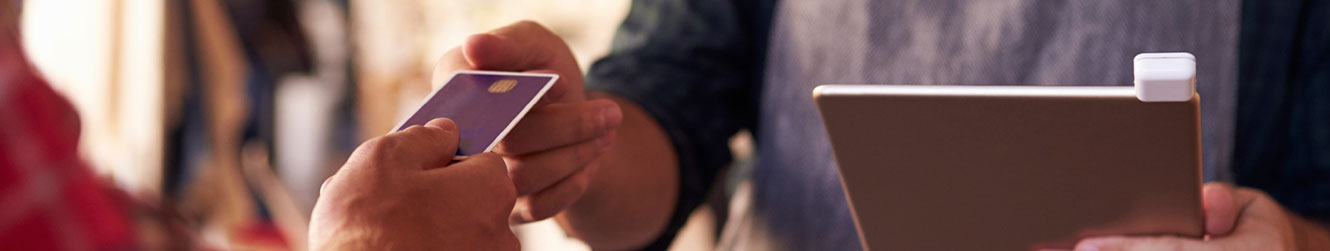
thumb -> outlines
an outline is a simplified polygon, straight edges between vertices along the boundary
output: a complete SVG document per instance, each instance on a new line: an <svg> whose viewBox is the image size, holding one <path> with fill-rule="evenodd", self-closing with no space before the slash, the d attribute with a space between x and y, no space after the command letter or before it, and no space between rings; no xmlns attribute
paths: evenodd
<svg viewBox="0 0 1330 251"><path fill-rule="evenodd" d="M445 168L434 169L425 171L428 175L448 184L471 191L470 195L481 196L487 201L507 202L504 208L511 211L516 195L516 191L508 174L506 165L501 156L491 152L472 155L463 160L452 164ZM504 216L507 217L506 210Z"/></svg>
<svg viewBox="0 0 1330 251"><path fill-rule="evenodd" d="M1204 208L1206 234L1214 236L1223 236L1228 234L1233 231L1238 214L1239 208L1234 199L1233 189L1229 184L1214 182L1206 184L1203 188L1202 192L1203 210Z"/></svg>
<svg viewBox="0 0 1330 251"><path fill-rule="evenodd" d="M384 136L381 145L388 147L385 151L390 151L391 157L404 166L416 170L428 169L446 166L452 159L458 148L460 134L458 126L453 120L445 118L437 118L427 122L422 126L412 126L400 131L394 132Z"/></svg>
<svg viewBox="0 0 1330 251"><path fill-rule="evenodd" d="M1208 244L1199 240L1188 239L1176 237L1132 237L1115 236L1111 237L1103 237L1087 239L1080 241L1074 248L1075 251L1139 251L1174 250L1178 251L1193 250L1215 250Z"/></svg>

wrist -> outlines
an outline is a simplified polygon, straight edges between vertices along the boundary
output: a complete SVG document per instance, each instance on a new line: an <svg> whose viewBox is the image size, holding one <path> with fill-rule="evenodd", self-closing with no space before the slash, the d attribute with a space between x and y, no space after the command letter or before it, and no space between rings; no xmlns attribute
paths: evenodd
<svg viewBox="0 0 1330 251"><path fill-rule="evenodd" d="M402 238L385 232L388 220L382 219L371 219L360 216L375 214L373 212L363 211L359 214L351 214L342 210L325 211L321 215L316 208L316 214L311 218L310 233L308 237L310 250L387 250L391 243L389 237Z"/></svg>

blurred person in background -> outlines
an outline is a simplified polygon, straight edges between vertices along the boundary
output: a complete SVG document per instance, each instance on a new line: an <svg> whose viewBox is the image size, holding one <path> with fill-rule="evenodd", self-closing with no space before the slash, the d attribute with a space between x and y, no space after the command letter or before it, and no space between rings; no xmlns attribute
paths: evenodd
<svg viewBox="0 0 1330 251"><path fill-rule="evenodd" d="M592 65L584 83L565 43L539 24L522 22L469 37L465 44L443 55L433 75L437 78L455 70L550 71L564 76L550 93L561 93L556 100L534 108L496 150L506 161L518 195L513 222L528 222L554 216L568 233L597 249L664 249L711 188L720 170L732 161L727 140L742 129L755 134L756 160L750 209L721 235L721 249L790 250L861 250L828 144L809 93L819 83L1020 84L1131 84L1130 57L1143 52L1186 51L1198 56L1198 90L1202 98L1204 162L1207 184L1203 190L1207 239L1153 236L1082 239L1077 250L1330 250L1330 136L1330 40L1330 3L1323 1L861 1L662 0L634 1L608 55ZM1236 186L1212 181L1231 180Z"/></svg>
<svg viewBox="0 0 1330 251"><path fill-rule="evenodd" d="M18 25L21 1L2 1L0 5L0 215L0 241L5 247L20 250L121 250L136 247L130 211L120 195L104 184L87 168L77 155L80 123L71 104L57 95L29 65L20 46Z"/></svg>
<svg viewBox="0 0 1330 251"><path fill-rule="evenodd" d="M19 18L22 1L0 0L0 246L7 250L178 250L205 248L181 226L180 219L134 199L97 177L77 155L81 124L73 106L57 94L29 64L20 45ZM458 248L464 250L518 250L517 240L508 227L508 214L514 202L514 192L499 156L492 154L479 154L458 163L448 163L458 141L458 129L451 120L437 119L422 125L366 141L325 185L311 223L310 246L316 249L359 250Z"/></svg>

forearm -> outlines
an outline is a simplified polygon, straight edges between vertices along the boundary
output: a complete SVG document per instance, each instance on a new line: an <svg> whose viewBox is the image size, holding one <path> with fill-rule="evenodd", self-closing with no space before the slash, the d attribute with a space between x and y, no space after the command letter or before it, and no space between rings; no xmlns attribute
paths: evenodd
<svg viewBox="0 0 1330 251"><path fill-rule="evenodd" d="M677 199L679 179L676 155L668 137L658 123L639 106L623 99L612 98L619 104L623 114L623 122L617 130L617 138L611 149L602 156L599 169L595 173L587 190L581 198L556 218L569 234L582 240L596 250L618 250L638 248L654 240L667 225ZM592 98L604 98L609 96L602 94L592 94Z"/></svg>

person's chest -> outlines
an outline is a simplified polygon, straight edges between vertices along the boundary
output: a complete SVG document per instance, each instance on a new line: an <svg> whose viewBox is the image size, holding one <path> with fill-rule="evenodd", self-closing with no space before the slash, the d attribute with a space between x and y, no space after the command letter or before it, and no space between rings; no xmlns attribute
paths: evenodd
<svg viewBox="0 0 1330 251"><path fill-rule="evenodd" d="M779 232L829 228L824 233L846 232L855 240L831 152L811 94L813 87L824 84L1069 85L1131 85L1132 79L1131 58L1139 53L1181 51L1194 53L1198 59L1198 91L1202 96L1205 157L1208 178L1226 165L1231 139L1236 71L1237 1L923 1L789 0L778 4L772 24L756 135L758 162L753 174L755 217L774 219L763 223L773 235L790 236ZM795 247L824 247L844 238L812 237L781 240Z"/></svg>

